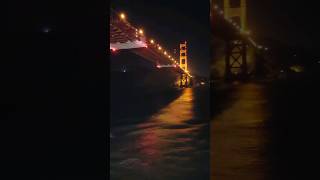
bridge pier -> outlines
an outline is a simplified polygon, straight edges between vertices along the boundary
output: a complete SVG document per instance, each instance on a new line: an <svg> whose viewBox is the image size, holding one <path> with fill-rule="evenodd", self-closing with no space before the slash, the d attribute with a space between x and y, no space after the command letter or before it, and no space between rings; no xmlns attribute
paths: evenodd
<svg viewBox="0 0 320 180"><path fill-rule="evenodd" d="M187 74L183 73L181 73L180 76L180 88L182 88L189 87L191 84L191 79L187 79L189 78Z"/></svg>

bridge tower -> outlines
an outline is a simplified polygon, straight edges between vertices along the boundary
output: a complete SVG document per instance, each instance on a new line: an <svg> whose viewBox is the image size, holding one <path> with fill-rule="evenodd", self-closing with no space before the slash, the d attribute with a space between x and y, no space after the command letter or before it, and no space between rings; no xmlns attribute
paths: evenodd
<svg viewBox="0 0 320 180"><path fill-rule="evenodd" d="M188 68L187 55L187 43L186 41L182 43L180 43L180 64L181 68L185 70L186 72Z"/></svg>
<svg viewBox="0 0 320 180"><path fill-rule="evenodd" d="M248 68L247 67L247 43L242 39L239 37L235 39L231 39L227 40L226 45L226 52L225 61L226 65L225 74L226 79L231 79L236 77L245 78L247 75ZM226 18L231 19L240 26L240 27L242 31L246 31L247 29L247 19L246 10L247 12L246 4L246 0L224 0L224 14Z"/></svg>
<svg viewBox="0 0 320 180"><path fill-rule="evenodd" d="M182 43L180 43L180 66L184 71L188 72L188 67L187 50L187 42L185 41ZM187 74L181 74L180 81L180 85L181 87L185 87L188 86L188 78Z"/></svg>

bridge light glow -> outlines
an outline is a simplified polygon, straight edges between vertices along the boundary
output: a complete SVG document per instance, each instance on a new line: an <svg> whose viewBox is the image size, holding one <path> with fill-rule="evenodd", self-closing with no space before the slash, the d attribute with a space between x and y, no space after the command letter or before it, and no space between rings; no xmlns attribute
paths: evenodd
<svg viewBox="0 0 320 180"><path fill-rule="evenodd" d="M251 31L245 31L246 34L249 35L251 34Z"/></svg>
<svg viewBox="0 0 320 180"><path fill-rule="evenodd" d="M122 20L125 20L126 19L126 15L124 13L120 13L120 15L119 15Z"/></svg>

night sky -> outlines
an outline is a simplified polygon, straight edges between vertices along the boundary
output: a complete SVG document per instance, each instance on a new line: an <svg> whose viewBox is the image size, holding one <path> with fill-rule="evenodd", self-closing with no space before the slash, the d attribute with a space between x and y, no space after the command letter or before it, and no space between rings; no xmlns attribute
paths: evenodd
<svg viewBox="0 0 320 180"><path fill-rule="evenodd" d="M16 172L32 177L45 176L40 179L54 178L60 176L72 176L66 179L89 179L100 179L94 176L105 177L107 159L106 154L108 150L106 142L108 112L107 103L107 85L108 79L106 45L106 30L108 26L105 21L109 10L106 0L102 2L60 1L53 0L43 1L38 0L24 1L13 0L6 3L7 13L6 27L4 35L10 40L6 44L7 57L2 59L1 79L3 92L1 99L1 131L6 139L4 143L6 157L2 159L7 169L2 170L12 176Z"/></svg>
<svg viewBox="0 0 320 180"><path fill-rule="evenodd" d="M319 50L320 46L317 45L320 39L320 35L319 32L320 28L318 24L317 16L318 8L317 1L303 1L281 0L282 1L274 0L261 0L257 1L253 0L248 0L248 13L249 27L252 31L253 35L259 38L267 38L276 40L289 46L296 46L302 48Z"/></svg>
<svg viewBox="0 0 320 180"><path fill-rule="evenodd" d="M157 1L143 0L126 1L112 0L111 5L112 8L117 11L122 11L126 13L128 17L128 21L136 27L141 27L144 29L147 36L153 38L172 53L173 53L173 49L177 49L177 54L178 56L179 42L186 40L188 43L188 57L189 69L193 75L209 76L210 51L209 42L210 41L209 6L210 2L205 0L194 2L195 1L173 0L161 0Z"/></svg>

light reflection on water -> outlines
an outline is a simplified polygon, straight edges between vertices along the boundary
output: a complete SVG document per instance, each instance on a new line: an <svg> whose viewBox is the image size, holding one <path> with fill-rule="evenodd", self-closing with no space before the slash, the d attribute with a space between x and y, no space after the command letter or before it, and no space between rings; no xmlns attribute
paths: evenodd
<svg viewBox="0 0 320 180"><path fill-rule="evenodd" d="M181 96L176 99L156 113L152 115L145 121L135 125L114 128L110 130L117 134L111 141L110 167L111 173L111 179L162 179L187 179L185 180L205 177L209 177L209 173L203 175L203 171L206 171L206 164L209 164L208 138L200 134L208 124L204 123L189 123L196 118L194 112L197 111L194 106L195 98L194 93L194 89L188 88L182 92Z"/></svg>
<svg viewBox="0 0 320 180"><path fill-rule="evenodd" d="M234 179L261 180L266 179L267 175L268 162L265 153L267 138L265 128L264 129L265 123L269 116L268 102L265 91L264 86L256 84L240 84L238 88L230 95L234 101L229 107L225 108L223 112L215 117L214 118L211 125L211 170L211 178L225 180Z"/></svg>

